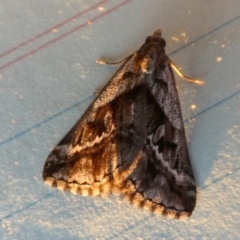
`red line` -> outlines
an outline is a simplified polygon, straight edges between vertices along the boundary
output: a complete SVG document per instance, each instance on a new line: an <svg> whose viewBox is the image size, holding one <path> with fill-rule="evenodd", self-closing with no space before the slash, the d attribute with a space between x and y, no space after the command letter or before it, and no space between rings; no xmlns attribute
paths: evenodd
<svg viewBox="0 0 240 240"><path fill-rule="evenodd" d="M127 0L119 4L100 15L93 18L82 24L77 27L76 27L62 35L57 38L54 39L46 43L31 51L30 52L23 55L11 61L0 67L0 71L9 66L31 55L46 47L51 44L56 42L74 32L84 27L89 25L89 22L94 22L99 19L113 11L133 0Z"/></svg>
<svg viewBox="0 0 240 240"><path fill-rule="evenodd" d="M64 21L63 22L56 25L35 36L34 36L31 38L12 48L0 54L0 58L1 58L6 55L11 53L16 50L28 44L29 43L34 41L48 33L52 32L52 29L57 28L59 28L69 22L76 18L80 17L81 16L97 7L107 1L108 0L103 0L101 1L87 9L82 12L79 13Z"/></svg>

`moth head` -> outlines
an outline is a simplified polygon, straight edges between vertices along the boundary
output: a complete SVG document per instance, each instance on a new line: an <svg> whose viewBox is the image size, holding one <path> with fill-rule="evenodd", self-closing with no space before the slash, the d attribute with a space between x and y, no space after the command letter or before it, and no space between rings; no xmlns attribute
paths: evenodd
<svg viewBox="0 0 240 240"><path fill-rule="evenodd" d="M159 29L155 31L152 36L148 36L145 41L145 42L144 46L145 45L149 43L155 43L159 47L164 49L166 45L166 41L161 37L161 30Z"/></svg>
<svg viewBox="0 0 240 240"><path fill-rule="evenodd" d="M153 34L152 36L147 37L147 38L144 45L142 46L138 52L138 62L140 65L142 72L149 74L150 74L155 70L158 63L162 61L166 57L164 48L166 44L165 40L161 37L161 30L156 30Z"/></svg>

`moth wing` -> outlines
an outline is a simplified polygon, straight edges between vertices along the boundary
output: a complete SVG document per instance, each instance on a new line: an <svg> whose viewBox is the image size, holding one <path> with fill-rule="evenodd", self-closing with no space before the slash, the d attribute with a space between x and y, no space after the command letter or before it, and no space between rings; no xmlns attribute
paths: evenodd
<svg viewBox="0 0 240 240"><path fill-rule="evenodd" d="M150 89L146 95L146 107L145 116L149 116L146 122L146 128L147 136L143 147L141 156L138 157L138 163L132 174L124 181L123 193L130 202L140 207L148 209L156 213L167 215L176 218L182 218L190 216L194 208L196 199L196 188L192 168L190 163L180 105L176 88L174 76L168 62L165 62L165 67L159 71Z"/></svg>
<svg viewBox="0 0 240 240"><path fill-rule="evenodd" d="M132 57L129 58L115 74L110 81L90 106L86 112L70 131L51 152L46 161L43 171L43 178L46 183L54 187L64 190L85 195L96 195L108 193L116 187L115 180L128 175L134 166L134 160L143 147L146 133L146 129L142 127L145 121L144 115L146 100L146 88L143 81L134 70L134 66L132 66Z"/></svg>

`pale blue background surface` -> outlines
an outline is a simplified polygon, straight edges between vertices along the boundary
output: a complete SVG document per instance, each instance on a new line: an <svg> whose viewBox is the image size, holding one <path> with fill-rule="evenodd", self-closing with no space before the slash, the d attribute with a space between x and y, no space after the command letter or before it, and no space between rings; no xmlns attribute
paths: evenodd
<svg viewBox="0 0 240 240"><path fill-rule="evenodd" d="M131 0L33 1L29 0L13 2L6 0L0 0L0 126L1 130L0 141L1 158L0 163L0 221L0 240L79 239L240 239L240 231L240 113L240 0L222 0L208 1L186 0L173 1L165 0ZM44 162L50 151L62 138L78 119L94 98L93 92L103 86L119 66L102 66L95 63L96 59L102 58L113 60L122 59L140 47L147 36L152 34L157 28L161 28L167 44L166 51L175 63L186 75L204 80L205 84L200 86L186 82L176 77L185 123L189 149L198 187L198 198L195 210L191 218L185 221L169 220L135 208L115 197L110 197L105 199L76 196L53 189L43 184L41 175Z"/></svg>

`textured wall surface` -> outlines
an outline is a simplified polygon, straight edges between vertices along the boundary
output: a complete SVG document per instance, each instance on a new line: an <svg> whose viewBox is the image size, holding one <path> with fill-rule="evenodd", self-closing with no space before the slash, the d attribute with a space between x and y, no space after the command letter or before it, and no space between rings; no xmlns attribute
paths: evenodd
<svg viewBox="0 0 240 240"><path fill-rule="evenodd" d="M14 1L0 0L0 130L0 149L1 153L0 168L0 181L1 185L0 198L0 240L11 240L94 239L240 239L240 156L240 66L240 4L239 0L218 0L208 1L186 0L173 1L163 0L90 0ZM141 46L148 35L158 28L162 28L163 36L167 42L166 50L169 56L186 75L204 80L205 84L200 86L176 78L184 118L189 150L198 188L198 197L196 207L191 218L187 220L170 220L133 207L116 197L100 198L83 197L61 192L44 185L42 181L42 169L46 158L51 150L71 128L94 98L93 92L102 87L119 66L102 66L95 63L96 59L118 60L127 56Z"/></svg>

